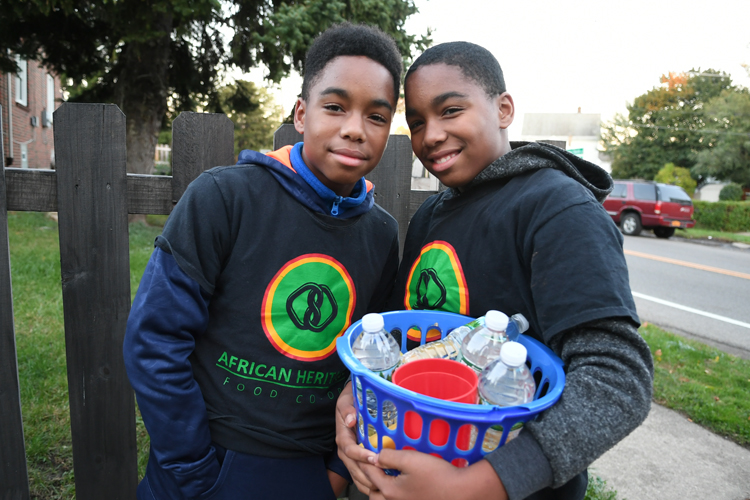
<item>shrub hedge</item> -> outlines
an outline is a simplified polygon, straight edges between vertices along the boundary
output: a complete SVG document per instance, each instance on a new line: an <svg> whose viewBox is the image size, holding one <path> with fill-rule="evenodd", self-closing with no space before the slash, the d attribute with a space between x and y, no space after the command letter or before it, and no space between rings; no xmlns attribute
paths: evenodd
<svg viewBox="0 0 750 500"><path fill-rule="evenodd" d="M739 184L731 183L724 186L721 190L719 196L719 201L738 201L742 200L743 192L742 188Z"/></svg>
<svg viewBox="0 0 750 500"><path fill-rule="evenodd" d="M697 200L693 202L695 208L693 217L696 221L696 227L707 229L729 232L737 232L750 231L750 202L733 202L723 201L715 202L699 201Z"/></svg>

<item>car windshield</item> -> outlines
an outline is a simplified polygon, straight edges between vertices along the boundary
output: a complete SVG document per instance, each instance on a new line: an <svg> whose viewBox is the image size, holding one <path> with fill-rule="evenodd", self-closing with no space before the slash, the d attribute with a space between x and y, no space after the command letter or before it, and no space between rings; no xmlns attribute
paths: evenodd
<svg viewBox="0 0 750 500"><path fill-rule="evenodd" d="M660 198L661 200L666 201L681 203L687 202L691 203L691 199L687 194L681 187L672 185L659 184Z"/></svg>

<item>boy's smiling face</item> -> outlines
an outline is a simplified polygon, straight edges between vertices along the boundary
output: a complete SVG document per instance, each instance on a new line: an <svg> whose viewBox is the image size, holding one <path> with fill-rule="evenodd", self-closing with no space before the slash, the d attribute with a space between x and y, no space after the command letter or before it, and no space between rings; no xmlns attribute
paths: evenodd
<svg viewBox="0 0 750 500"><path fill-rule="evenodd" d="M295 128L304 135L303 160L321 182L340 196L349 196L359 179L374 169L381 158L388 140L391 122L396 105L391 74L384 66L364 56L340 56L331 60L319 74L310 89L308 100L298 99L294 115Z"/></svg>
<svg viewBox="0 0 750 500"><path fill-rule="evenodd" d="M467 184L488 165L510 150L506 129L512 123L514 108L512 98L506 93L492 97L474 80L465 76L459 67L440 63L420 67L409 76L405 84L406 117L411 133L412 148L424 166L444 184L449 187L459 187Z"/></svg>

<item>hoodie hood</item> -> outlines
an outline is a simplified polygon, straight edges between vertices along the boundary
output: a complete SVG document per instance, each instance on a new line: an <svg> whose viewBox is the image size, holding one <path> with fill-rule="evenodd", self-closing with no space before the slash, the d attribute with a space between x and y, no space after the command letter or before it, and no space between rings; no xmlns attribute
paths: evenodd
<svg viewBox="0 0 750 500"><path fill-rule="evenodd" d="M499 158L489 165L468 184L459 188L451 188L454 196L472 187L488 181L513 177L544 168L553 168L561 171L590 190L597 200L602 203L613 187L613 182L611 176L599 166L578 157L562 149L548 144L531 142L510 142L512 150Z"/></svg>
<svg viewBox="0 0 750 500"><path fill-rule="evenodd" d="M360 215L370 210L374 204L373 185L363 177L358 181L349 197L339 196L321 182L309 169L302 158L301 152L303 143L299 142L293 146L286 146L278 150L265 154L250 150L244 150L240 152L237 164L242 165L252 164L266 168L290 195L310 210L335 217L345 219Z"/></svg>

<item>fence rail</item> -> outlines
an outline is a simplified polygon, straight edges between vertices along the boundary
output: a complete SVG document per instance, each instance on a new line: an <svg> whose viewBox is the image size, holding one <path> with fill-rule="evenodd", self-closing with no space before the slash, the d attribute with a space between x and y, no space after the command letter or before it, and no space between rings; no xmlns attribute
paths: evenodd
<svg viewBox="0 0 750 500"><path fill-rule="evenodd" d="M134 396L125 372L122 356L122 343L130 307L130 280L127 214L169 214L191 181L209 167L234 164L233 125L225 115L182 113L173 123L172 176L126 174L125 117L115 105L65 103L55 111L54 124L57 170L4 169L0 174L0 500L28 500L30 496L23 432L15 340L8 232L8 211L58 212L63 307L76 495L79 500L134 499L137 479ZM380 165L367 177L375 186L375 200L398 220L402 244L410 217L430 192L410 191L412 151L407 136L391 136ZM294 143L302 138L291 125L284 125L275 134L274 148Z"/></svg>

